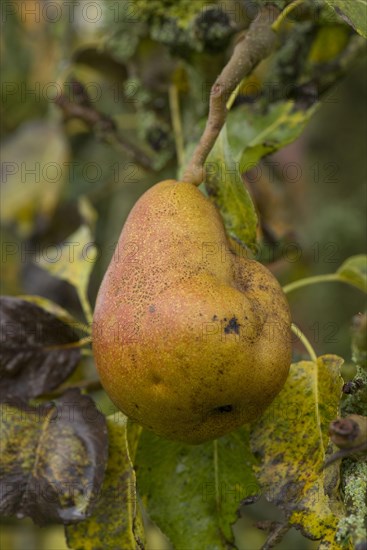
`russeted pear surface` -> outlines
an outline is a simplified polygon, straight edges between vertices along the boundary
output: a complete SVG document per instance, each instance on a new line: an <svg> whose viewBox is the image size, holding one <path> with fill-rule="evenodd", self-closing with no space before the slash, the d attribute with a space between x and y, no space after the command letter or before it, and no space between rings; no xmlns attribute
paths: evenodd
<svg viewBox="0 0 367 550"><path fill-rule="evenodd" d="M222 220L213 204L192 184L168 180L155 185L140 198L132 210L124 226L115 252L101 286L96 303L93 327L93 347L97 366L103 386L117 407L133 420L164 437L190 443L197 443L218 437L258 417L280 391L287 377L291 360L290 315L288 306L279 284L268 270L255 261L237 256L230 252Z"/></svg>

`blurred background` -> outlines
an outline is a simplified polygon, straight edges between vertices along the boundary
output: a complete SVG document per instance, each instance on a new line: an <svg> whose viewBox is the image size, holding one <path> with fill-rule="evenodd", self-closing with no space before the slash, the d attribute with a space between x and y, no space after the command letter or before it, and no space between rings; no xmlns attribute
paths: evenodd
<svg viewBox="0 0 367 550"><path fill-rule="evenodd" d="M127 214L139 196L154 183L177 175L177 134L174 130L178 112L181 117L187 149L194 143L207 109L208 89L224 63L233 33L246 26L246 15L241 14L238 29L216 10L209 20L201 20L193 3L182 2L187 19L196 21L190 32L191 49L187 47L186 25L175 25L172 19L158 19L159 10L173 4L165 1L108 2L8 1L2 4L1 62L2 80L1 134L2 162L1 213L2 233L1 295L37 294L53 300L82 320L82 313L74 288L54 278L37 265L41 254L52 260L59 244L75 231L86 218L94 228L99 257L92 276L89 292L92 305ZM262 171L274 185L264 194L271 205L267 220L280 241L263 248L263 257L283 285L301 277L334 272L345 259L366 251L366 90L367 58L364 52L322 101L322 105L299 139L262 162ZM307 336L318 354L335 353L345 358L347 369L351 361L350 328L353 316L364 310L363 295L358 291L338 282L307 287L290 295L293 320ZM6 550L61 550L66 547L62 527L35 528L28 520L2 520L1 549ZM281 513L262 499L254 505L243 507L235 531L239 550L256 550L264 543L266 535L254 527L255 522L266 519L279 520ZM293 529L277 547L283 550L316 548L318 544L305 540ZM163 550L170 547L156 527L148 525L148 550ZM96 377L92 360L86 358L72 378ZM260 211L265 206L249 173L244 178ZM102 391L93 395L106 413L113 413L113 407ZM295 342L295 360L306 354L301 345ZM296 164L296 171L287 168Z"/></svg>

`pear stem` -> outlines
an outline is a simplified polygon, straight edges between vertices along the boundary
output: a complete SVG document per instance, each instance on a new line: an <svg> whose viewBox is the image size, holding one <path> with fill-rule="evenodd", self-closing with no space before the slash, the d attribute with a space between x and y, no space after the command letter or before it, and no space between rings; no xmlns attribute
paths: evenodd
<svg viewBox="0 0 367 550"><path fill-rule="evenodd" d="M87 392L88 393L102 390L103 388L100 380L84 380L74 384L66 384L63 386L52 392L48 393L42 395L43 398L51 399L59 397L63 395L67 390L76 389Z"/></svg>
<svg viewBox="0 0 367 550"><path fill-rule="evenodd" d="M91 325L89 324L84 323L80 322L73 322L72 325L73 328L81 330L85 333L90 335L91 333Z"/></svg>
<svg viewBox="0 0 367 550"><path fill-rule="evenodd" d="M314 363L317 363L317 356L311 344L303 332L293 323L291 325L291 330L298 338L302 343L307 351L311 359Z"/></svg>
<svg viewBox="0 0 367 550"><path fill-rule="evenodd" d="M169 88L169 99L171 115L172 124L173 128L177 159L179 166L182 166L184 161L184 147L183 134L181 120L179 100L179 95L177 87L175 84L171 84Z"/></svg>
<svg viewBox="0 0 367 550"><path fill-rule="evenodd" d="M283 287L283 293L287 294L302 287L320 283L329 282L344 282L336 272L332 274L318 275L298 280L291 283Z"/></svg>
<svg viewBox="0 0 367 550"><path fill-rule="evenodd" d="M228 101L227 102L226 107L228 111L232 108L234 102L241 88L241 86L245 79L242 79L240 83L239 83L231 94L231 95Z"/></svg>
<svg viewBox="0 0 367 550"><path fill-rule="evenodd" d="M287 5L273 24L272 29L276 32L278 31L283 22L289 14L292 11L297 7L305 1L303 0L293 0L295 1Z"/></svg>
<svg viewBox="0 0 367 550"><path fill-rule="evenodd" d="M213 442L213 449L214 467L214 471L215 493L215 498L216 502L217 512L220 513L220 508L219 487L219 481L218 460L218 442L216 438Z"/></svg>
<svg viewBox="0 0 367 550"><path fill-rule="evenodd" d="M244 37L240 38L234 49L232 56L212 86L210 96L209 113L206 126L200 140L184 173L182 181L192 183L197 186L205 180L205 171L204 164L219 134L225 123L228 111L226 103L245 76L251 73L255 66L273 51L276 41L276 34L272 29L272 25L279 15L279 10L273 6L268 5L260 9L258 15L251 24Z"/></svg>
<svg viewBox="0 0 367 550"><path fill-rule="evenodd" d="M92 309L87 296L86 291L79 289L78 292L79 299L82 306L83 311L87 321L90 327L93 321L93 314Z"/></svg>
<svg viewBox="0 0 367 550"><path fill-rule="evenodd" d="M87 336L77 341L68 343L67 344L59 345L47 346L47 348L46 348L48 351L53 350L62 350L78 348L82 347L91 343L92 342L92 338L91 336Z"/></svg>

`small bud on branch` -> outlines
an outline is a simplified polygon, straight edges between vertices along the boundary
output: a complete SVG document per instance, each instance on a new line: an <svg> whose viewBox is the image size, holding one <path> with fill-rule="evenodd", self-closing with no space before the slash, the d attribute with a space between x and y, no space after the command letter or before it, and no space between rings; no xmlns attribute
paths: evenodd
<svg viewBox="0 0 367 550"><path fill-rule="evenodd" d="M353 414L344 418L340 418L334 421L330 425L329 430L332 441L341 449L350 448L354 448L367 443L367 417Z"/></svg>

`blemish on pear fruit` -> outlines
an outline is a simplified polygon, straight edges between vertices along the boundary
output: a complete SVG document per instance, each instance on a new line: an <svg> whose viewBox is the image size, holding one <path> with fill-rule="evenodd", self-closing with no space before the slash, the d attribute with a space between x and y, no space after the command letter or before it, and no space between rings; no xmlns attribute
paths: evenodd
<svg viewBox="0 0 367 550"><path fill-rule="evenodd" d="M152 379L153 384L157 385L161 383L162 381L161 377L158 375L154 373L153 372Z"/></svg>
<svg viewBox="0 0 367 550"><path fill-rule="evenodd" d="M232 317L224 328L224 332L227 334L233 333L238 334L239 334L240 326L241 326L238 322L237 318L236 317Z"/></svg>
<svg viewBox="0 0 367 550"><path fill-rule="evenodd" d="M224 413L232 412L233 408L232 405L223 405L225 406L216 407L218 408L214 409L215 412Z"/></svg>
<svg viewBox="0 0 367 550"><path fill-rule="evenodd" d="M189 443L199 443L219 437L260 416L283 387L288 374L291 358L290 310L281 288L272 274L258 262L232 254L202 254L209 242L214 250L227 250L229 245L222 220L213 204L193 184L167 180L152 187L140 198L130 213L122 230L114 257L121 257L129 241L137 243L133 261L111 261L98 294L94 315L93 332L93 346L96 365L104 388L118 408L143 426L164 437ZM227 331L237 337L226 337ZM115 326L119 327L117 339L115 333Z"/></svg>

